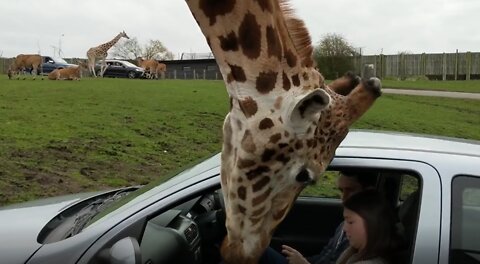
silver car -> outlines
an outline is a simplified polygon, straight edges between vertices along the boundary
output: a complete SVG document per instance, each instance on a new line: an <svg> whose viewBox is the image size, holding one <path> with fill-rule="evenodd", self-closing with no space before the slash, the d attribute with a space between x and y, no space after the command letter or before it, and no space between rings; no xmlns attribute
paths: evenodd
<svg viewBox="0 0 480 264"><path fill-rule="evenodd" d="M30 263L220 263L218 246L225 234L224 220L225 216L219 176L220 158L219 154L183 171L164 183L124 188L108 192L83 194L47 199L5 207L0 209L0 264ZM408 242L407 250L401 252L404 263L480 263L480 142L407 134L355 130L350 132L338 149L325 177L331 177L337 171L347 169L368 170L376 180L376 186L389 200L398 213L402 230ZM341 200L333 195L326 195L317 187L322 185L322 180L315 186L307 188L297 200L289 214L276 231L270 246L278 249L281 244L287 244L299 249L304 255L317 254L342 220Z"/></svg>

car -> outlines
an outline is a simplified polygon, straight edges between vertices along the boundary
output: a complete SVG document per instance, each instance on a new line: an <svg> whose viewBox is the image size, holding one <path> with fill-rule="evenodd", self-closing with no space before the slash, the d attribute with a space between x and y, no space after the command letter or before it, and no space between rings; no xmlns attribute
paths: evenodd
<svg viewBox="0 0 480 264"><path fill-rule="evenodd" d="M80 264L111 263L220 263L218 246L225 234L225 211L220 184L220 153L201 162L182 171L167 181L122 188L104 192L82 194L51 198L3 207L0 211L0 253L2 263L76 263ZM377 180L376 188L386 196L399 215L399 226L409 247L401 253L405 263L480 263L480 224L480 142L468 140L403 133L360 130L351 130L340 145L325 175L329 177L344 169L368 170ZM282 243L293 246L305 255L317 254L342 220L342 205L339 197L320 194L314 185L304 190L295 202L290 212L273 234L270 246L277 250ZM120 258L131 261L118 262ZM322 185L322 177L316 185Z"/></svg>
<svg viewBox="0 0 480 264"><path fill-rule="evenodd" d="M144 78L144 69L134 64L127 61L121 60L115 60L109 59L111 60L106 60L107 67L102 77L121 77L133 79L136 78ZM95 67L95 72L97 76L101 76L100 71L102 62L98 62Z"/></svg>
<svg viewBox="0 0 480 264"><path fill-rule="evenodd" d="M62 58L49 56L42 56L43 61L42 66L42 75L46 75L56 69L61 69L74 66L78 66L79 65L69 63Z"/></svg>

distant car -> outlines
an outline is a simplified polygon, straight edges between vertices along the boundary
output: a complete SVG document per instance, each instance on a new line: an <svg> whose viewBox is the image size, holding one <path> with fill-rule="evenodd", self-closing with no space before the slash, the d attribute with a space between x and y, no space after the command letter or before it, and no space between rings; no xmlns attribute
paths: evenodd
<svg viewBox="0 0 480 264"><path fill-rule="evenodd" d="M225 210L220 184L220 153L180 173L166 182L154 182L143 187L135 186L97 193L79 194L34 201L0 208L0 263L16 264L61 263L91 264L100 263L144 263L211 264L220 262L218 246L225 234ZM398 211L399 223L407 244L406 250L399 252L400 263L438 263L442 264L479 263L480 255L480 198L480 142L448 138L387 132L352 130L337 149L335 157L328 169L331 174L343 169L368 170L376 180L376 187ZM311 255L323 247L343 217L341 199L312 192L308 194L308 188L297 199L292 209L273 235L271 246L277 250L282 244L291 245L306 255Z"/></svg>
<svg viewBox="0 0 480 264"><path fill-rule="evenodd" d="M107 68L104 73L102 77L121 77L133 79L136 78L144 78L144 69L127 61L121 60L106 60ZM103 62L98 62L95 67L95 72L97 76L100 76L101 64Z"/></svg>
<svg viewBox="0 0 480 264"><path fill-rule="evenodd" d="M45 76L46 75L56 69L61 69L74 66L78 66L79 65L69 63L62 58L47 56L42 56L43 61L42 66L42 72Z"/></svg>

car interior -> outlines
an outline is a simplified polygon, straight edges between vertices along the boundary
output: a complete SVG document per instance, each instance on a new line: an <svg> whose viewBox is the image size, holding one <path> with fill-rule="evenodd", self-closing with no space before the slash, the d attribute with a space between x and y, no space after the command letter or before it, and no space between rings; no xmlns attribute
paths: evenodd
<svg viewBox="0 0 480 264"><path fill-rule="evenodd" d="M219 185L216 189L207 190L200 195L196 194L170 209L151 216L146 223L141 236L138 240L141 253L142 263L202 263L206 264L215 263L221 263L219 248L222 240L226 233L224 204L221 190ZM277 228L269 246L278 251L283 243L299 250L305 256L317 255L325 245L343 219L343 211L339 194L331 191L325 195L321 192L311 192L321 184L321 180L314 186L309 187L300 194L293 207L284 220ZM403 245L399 256L404 259L403 263L410 263L411 261L418 216L421 179L416 173L408 171L382 170L369 170L376 179L376 187L390 203L398 215L398 229L403 239ZM340 168L335 168L326 172L334 182Z"/></svg>

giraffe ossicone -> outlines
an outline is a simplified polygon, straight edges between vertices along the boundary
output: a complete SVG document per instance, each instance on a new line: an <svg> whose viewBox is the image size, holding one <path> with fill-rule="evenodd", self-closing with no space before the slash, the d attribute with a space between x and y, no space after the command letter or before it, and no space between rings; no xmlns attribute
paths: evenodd
<svg viewBox="0 0 480 264"><path fill-rule="evenodd" d="M364 81L349 73L326 86L323 76L316 70L312 56L313 50L309 34L303 22L294 16L292 9L285 0L185 0L205 36L223 76L232 106L224 121L221 161L221 184L225 203L227 234L222 244L221 251L224 263L231 264L256 263L269 243L274 230L287 214L299 193L309 183L316 182L332 160L335 150L348 132L348 127L366 112L380 94L380 82L375 79Z"/></svg>

